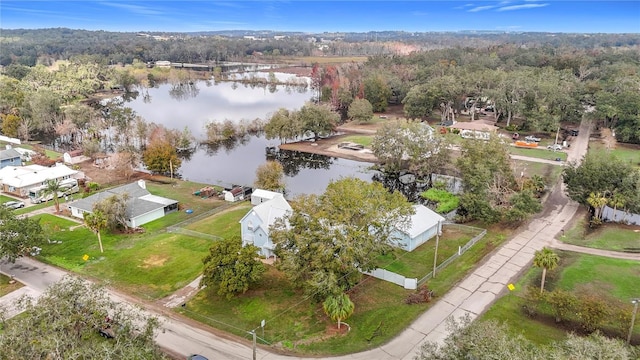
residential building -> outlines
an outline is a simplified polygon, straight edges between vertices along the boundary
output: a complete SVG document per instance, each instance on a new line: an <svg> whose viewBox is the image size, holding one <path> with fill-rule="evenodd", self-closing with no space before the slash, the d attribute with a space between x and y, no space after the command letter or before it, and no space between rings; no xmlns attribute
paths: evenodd
<svg viewBox="0 0 640 360"><path fill-rule="evenodd" d="M2 191L6 193L21 197L27 197L31 189L44 185L47 180L54 179L60 181L72 178L80 180L84 178L84 173L70 168L63 164L59 163L54 166L48 167L39 165L17 166L8 166L0 169L0 182L2 187Z"/></svg>
<svg viewBox="0 0 640 360"><path fill-rule="evenodd" d="M22 158L20 153L14 149L8 146L9 147L5 150L0 151L0 169L9 166L22 166Z"/></svg>
<svg viewBox="0 0 640 360"><path fill-rule="evenodd" d="M253 207L240 221L241 227L241 236L243 246L250 244L257 246L260 249L259 254L267 258L274 256L274 251L275 247L269 235L269 227L275 223L277 219L284 217L293 210L282 194L277 194L271 199Z"/></svg>
<svg viewBox="0 0 640 360"><path fill-rule="evenodd" d="M144 180L139 181L111 189L106 190L91 196L76 201L70 204L70 208L72 216L83 219L85 213L92 213L94 204L107 198L114 195L119 195L128 194L129 198L126 209L127 226L133 228L138 227L147 223L165 216L165 215L178 209L178 201L154 195L151 194L146 188L146 184Z"/></svg>
<svg viewBox="0 0 640 360"><path fill-rule="evenodd" d="M397 246L408 251L412 251L441 232L445 218L428 208L422 205L413 205L415 212L411 217L409 225L407 229L397 229L391 236L397 240Z"/></svg>

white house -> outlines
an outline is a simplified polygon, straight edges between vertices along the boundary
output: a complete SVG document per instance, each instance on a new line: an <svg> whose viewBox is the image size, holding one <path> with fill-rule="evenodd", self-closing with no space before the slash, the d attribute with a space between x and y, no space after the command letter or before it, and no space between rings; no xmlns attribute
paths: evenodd
<svg viewBox="0 0 640 360"><path fill-rule="evenodd" d="M272 199L277 196L282 195L281 193L265 190L261 189L257 189L252 192L251 197L251 204L255 206Z"/></svg>
<svg viewBox="0 0 640 360"><path fill-rule="evenodd" d="M244 200L244 189L241 187L235 187L231 189L223 191L225 201L232 202L240 201Z"/></svg>
<svg viewBox="0 0 640 360"><path fill-rule="evenodd" d="M127 193L129 197L126 210L127 221L127 226L135 228L164 216L168 213L178 210L178 201L153 195L146 189L146 183L142 180L101 192L86 198L81 199L70 204L70 208L72 216L83 219L85 213L91 213L93 210L93 205L98 202L113 195L120 195Z"/></svg>
<svg viewBox="0 0 640 360"><path fill-rule="evenodd" d="M250 244L257 246L260 250L260 254L268 258L275 255L273 251L275 247L269 236L269 227L278 219L283 217L293 210L282 194L278 194L271 199L253 207L240 221L241 227L241 236L243 246Z"/></svg>
<svg viewBox="0 0 640 360"><path fill-rule="evenodd" d="M412 251L442 231L442 226L445 220L445 218L426 207L422 205L413 205L415 212L411 217L409 227L406 229L398 229L393 232L392 237L398 240L397 246L408 251Z"/></svg>
<svg viewBox="0 0 640 360"><path fill-rule="evenodd" d="M41 186L48 180L55 179L61 181L72 178L76 179L80 179L84 178L84 174L59 163L54 166L48 167L39 165L17 166L8 166L0 169L0 181L2 185L2 191L8 193L21 197L27 197L31 189Z"/></svg>

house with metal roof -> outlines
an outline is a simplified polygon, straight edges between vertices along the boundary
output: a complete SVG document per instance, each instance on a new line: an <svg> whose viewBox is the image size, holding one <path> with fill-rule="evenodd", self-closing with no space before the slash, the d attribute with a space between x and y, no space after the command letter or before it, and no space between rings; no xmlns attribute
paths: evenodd
<svg viewBox="0 0 640 360"><path fill-rule="evenodd" d="M70 168L59 163L54 166L48 167L39 165L17 166L6 166L0 170L0 182L2 186L2 191L20 197L27 197L31 189L44 185L47 180L56 180L61 181L72 178L80 180L84 178L84 173Z"/></svg>
<svg viewBox="0 0 640 360"><path fill-rule="evenodd" d="M69 205L72 216L83 219L85 213L92 213L94 204L114 195L120 195L127 194L129 198L126 207L127 226L134 228L160 218L173 211L177 211L178 207L178 201L154 195L149 192L146 188L146 184L144 180L139 181L111 189L106 190L88 197L75 201Z"/></svg>

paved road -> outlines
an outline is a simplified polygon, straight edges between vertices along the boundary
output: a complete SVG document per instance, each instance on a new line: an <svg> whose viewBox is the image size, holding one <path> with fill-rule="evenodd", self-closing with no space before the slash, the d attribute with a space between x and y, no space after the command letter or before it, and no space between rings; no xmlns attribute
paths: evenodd
<svg viewBox="0 0 640 360"><path fill-rule="evenodd" d="M484 312L494 301L505 293L507 284L515 281L519 274L530 267L535 251L545 246L559 245L553 239L569 222L578 208L578 204L569 200L564 193L564 185L558 181L546 203L544 212L495 252L397 337L388 343L369 351L332 358L339 360L385 360L412 359L425 341L440 342L447 336L446 319L451 316L457 318L467 313L474 319ZM161 331L156 341L173 354L184 356L194 353L200 353L212 359L252 359L252 346L247 341L220 333L216 334L204 325L199 325L157 304L142 304L149 311L159 317L162 323ZM13 264L0 263L0 272L15 275L16 279L27 285L27 289L22 291L38 294L51 284L59 280L66 272L28 258L20 258ZM582 123L579 137L575 139L569 153L568 161L579 161L586 152L590 132L587 123ZM265 360L303 359L276 354L258 347L256 358ZM113 299L140 304L139 300L112 292Z"/></svg>

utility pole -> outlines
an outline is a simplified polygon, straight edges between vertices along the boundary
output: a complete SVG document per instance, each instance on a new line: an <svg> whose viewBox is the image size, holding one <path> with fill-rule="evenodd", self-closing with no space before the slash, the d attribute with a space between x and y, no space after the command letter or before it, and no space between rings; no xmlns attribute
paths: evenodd
<svg viewBox="0 0 640 360"><path fill-rule="evenodd" d="M437 262L437 257L439 241L440 231L440 221L438 221L437 227L436 240L436 244L434 256L434 263L433 267L432 278L435 278L436 274Z"/></svg>
<svg viewBox="0 0 640 360"><path fill-rule="evenodd" d="M256 360L256 333L255 328L253 331L252 329L253 341L253 355L252 359L255 360Z"/></svg>
<svg viewBox="0 0 640 360"><path fill-rule="evenodd" d="M631 323L627 339L627 344L630 344L634 326L636 315L640 301L640 298L636 298L631 301L632 304L634 304L634 308L633 310Z"/></svg>

